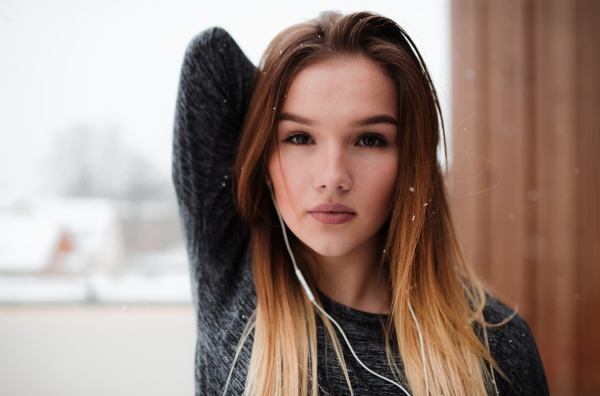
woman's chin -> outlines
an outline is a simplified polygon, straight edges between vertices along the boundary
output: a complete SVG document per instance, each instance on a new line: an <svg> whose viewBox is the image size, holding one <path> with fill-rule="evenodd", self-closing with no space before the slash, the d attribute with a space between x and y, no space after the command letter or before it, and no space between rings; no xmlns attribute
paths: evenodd
<svg viewBox="0 0 600 396"><path fill-rule="evenodd" d="M333 243L325 241L320 241L316 243L310 243L302 242L315 253L321 256L326 257L339 257L344 256L348 254L353 250L352 247L347 244L343 243Z"/></svg>

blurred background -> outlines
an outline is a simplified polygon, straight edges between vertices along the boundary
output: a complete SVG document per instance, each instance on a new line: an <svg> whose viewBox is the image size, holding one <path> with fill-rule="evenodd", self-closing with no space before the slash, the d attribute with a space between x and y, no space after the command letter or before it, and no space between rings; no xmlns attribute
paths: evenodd
<svg viewBox="0 0 600 396"><path fill-rule="evenodd" d="M600 2L590 0L506 1L502 0L346 1L105 1L100 3L71 1L2 1L0 11L0 395L107 395L189 395L194 393L195 316L191 301L187 262L170 175L173 118L181 61L189 40L202 30L215 25L225 27L255 64L269 41L285 27L316 16L321 10L336 9L345 12L372 10L394 19L408 32L425 58L442 102L449 146L448 188L466 257L493 292L527 319L537 341L553 395L600 395L600 341L594 336L600 327L600 212L597 207L600 182L600 51Z"/></svg>
<svg viewBox="0 0 600 396"><path fill-rule="evenodd" d="M499 298L517 309L531 327L543 360L552 395L600 395L600 340L597 336L600 325L600 208L600 2L593 0L503 1L479 1L451 0L452 60L453 165L451 169L451 187L456 219L464 244L466 257Z"/></svg>

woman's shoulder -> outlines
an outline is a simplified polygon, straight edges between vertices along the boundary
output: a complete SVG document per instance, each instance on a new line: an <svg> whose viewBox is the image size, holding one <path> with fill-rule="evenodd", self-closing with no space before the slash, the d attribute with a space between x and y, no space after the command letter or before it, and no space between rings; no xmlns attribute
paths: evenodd
<svg viewBox="0 0 600 396"><path fill-rule="evenodd" d="M524 318L518 314L518 312L514 310L505 304L495 297L491 295L486 293L486 302L484 310L485 319L488 324L497 324L502 322L512 317L515 320L513 324L519 326L528 326Z"/></svg>
<svg viewBox="0 0 600 396"><path fill-rule="evenodd" d="M487 331L490 348L500 354L507 353L521 354L534 350L537 354L537 348L530 329L525 319L514 310L491 295L487 295L485 307L483 311L484 318L488 326Z"/></svg>
<svg viewBox="0 0 600 396"><path fill-rule="evenodd" d="M491 295L487 295L485 308L483 312L485 320L488 324L487 331L490 350L491 355L507 377L508 381L497 374L499 390L501 395L523 394L532 395L547 395L548 391L546 378L542 362L531 330L525 319L515 311Z"/></svg>

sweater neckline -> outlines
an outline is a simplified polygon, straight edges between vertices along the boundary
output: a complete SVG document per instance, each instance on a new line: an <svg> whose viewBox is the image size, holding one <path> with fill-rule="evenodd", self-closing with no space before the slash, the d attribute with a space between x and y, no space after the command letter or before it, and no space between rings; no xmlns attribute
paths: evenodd
<svg viewBox="0 0 600 396"><path fill-rule="evenodd" d="M321 290L317 289L318 294L321 301L326 312L335 318L341 319L345 322L351 322L375 325L379 327L381 323L386 324L389 318L389 314L379 314L362 311L346 306L332 299L323 293Z"/></svg>

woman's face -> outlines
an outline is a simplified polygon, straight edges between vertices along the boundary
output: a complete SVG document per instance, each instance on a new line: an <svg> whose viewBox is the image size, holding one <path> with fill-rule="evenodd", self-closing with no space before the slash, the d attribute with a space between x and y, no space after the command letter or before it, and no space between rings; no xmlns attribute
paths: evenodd
<svg viewBox="0 0 600 396"><path fill-rule="evenodd" d="M398 140L398 101L395 85L379 66L364 58L336 59L324 61L305 68L294 79L284 102L278 127L278 150L274 150L269 162L269 172L273 185L278 206L285 222L292 232L306 245L321 256L343 256L379 243L377 233L391 213L391 200L395 185L399 158Z"/></svg>

